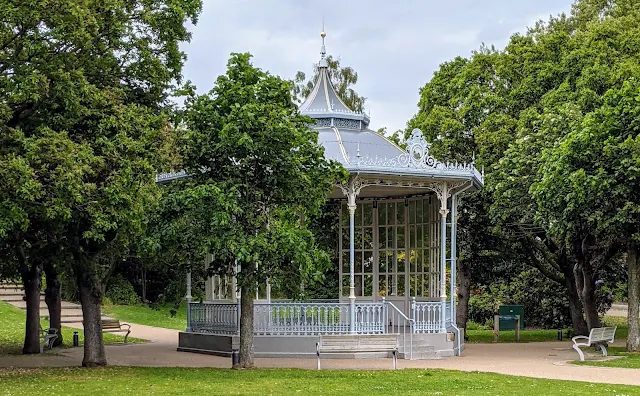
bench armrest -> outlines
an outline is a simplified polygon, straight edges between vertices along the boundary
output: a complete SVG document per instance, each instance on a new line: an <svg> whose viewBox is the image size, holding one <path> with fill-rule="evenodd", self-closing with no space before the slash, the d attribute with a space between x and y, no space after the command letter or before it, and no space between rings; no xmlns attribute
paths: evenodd
<svg viewBox="0 0 640 396"><path fill-rule="evenodd" d="M589 340L589 337L580 335L578 336L574 336L572 339L573 342L577 342L575 341L579 339L584 339Z"/></svg>
<svg viewBox="0 0 640 396"><path fill-rule="evenodd" d="M121 323L120 325L121 329L123 326L127 326L127 329L125 330L130 330L131 326L130 324L126 323Z"/></svg>
<svg viewBox="0 0 640 396"><path fill-rule="evenodd" d="M316 342L316 353L319 357L320 351L320 343L318 342Z"/></svg>

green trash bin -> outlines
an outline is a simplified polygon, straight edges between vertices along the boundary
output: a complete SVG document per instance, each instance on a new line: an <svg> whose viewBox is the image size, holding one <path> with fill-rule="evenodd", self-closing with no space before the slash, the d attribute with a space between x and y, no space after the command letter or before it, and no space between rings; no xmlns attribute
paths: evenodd
<svg viewBox="0 0 640 396"><path fill-rule="evenodd" d="M524 316L524 309L523 305L500 305L498 313L501 316L511 316L520 315L520 329L523 330L525 321ZM515 330L515 320L506 320L500 319L500 330Z"/></svg>

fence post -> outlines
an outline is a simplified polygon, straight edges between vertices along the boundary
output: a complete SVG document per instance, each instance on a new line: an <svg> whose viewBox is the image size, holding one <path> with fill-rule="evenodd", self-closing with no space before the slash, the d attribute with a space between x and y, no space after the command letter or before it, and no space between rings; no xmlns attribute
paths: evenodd
<svg viewBox="0 0 640 396"><path fill-rule="evenodd" d="M186 332L190 332L192 331L191 320L191 302L192 298L191 291L191 271L187 271L187 277L186 281L187 285L187 289L185 299L186 297L187 323Z"/></svg>
<svg viewBox="0 0 640 396"><path fill-rule="evenodd" d="M388 332L388 307L386 302L386 298L384 295L382 298L382 322L383 326L382 331L383 329L383 334L387 334Z"/></svg>

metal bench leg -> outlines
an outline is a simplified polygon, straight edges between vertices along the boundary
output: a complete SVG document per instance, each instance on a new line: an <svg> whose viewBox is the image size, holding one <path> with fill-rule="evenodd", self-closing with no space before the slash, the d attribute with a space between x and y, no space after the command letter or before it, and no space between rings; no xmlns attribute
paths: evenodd
<svg viewBox="0 0 640 396"><path fill-rule="evenodd" d="M579 355L580 359L580 361L584 361L585 359L583 352L580 349L577 344L575 344L571 347L576 350Z"/></svg>
<svg viewBox="0 0 640 396"><path fill-rule="evenodd" d="M130 335L130 330L128 330L127 333L124 338L124 343L126 344L128 339L129 333Z"/></svg>
<svg viewBox="0 0 640 396"><path fill-rule="evenodd" d="M393 353L393 366L394 370L397 369L397 351L394 350Z"/></svg>
<svg viewBox="0 0 640 396"><path fill-rule="evenodd" d="M317 353L317 370L320 370L321 368L320 359L320 355L321 354Z"/></svg>
<svg viewBox="0 0 640 396"><path fill-rule="evenodd" d="M602 356L605 357L607 357L608 356L606 346L605 348L605 344L598 344L602 352Z"/></svg>

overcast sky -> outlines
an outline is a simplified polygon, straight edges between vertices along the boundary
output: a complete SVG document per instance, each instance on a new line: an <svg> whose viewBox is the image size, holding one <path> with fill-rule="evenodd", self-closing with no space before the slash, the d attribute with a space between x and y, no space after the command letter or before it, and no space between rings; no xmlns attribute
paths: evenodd
<svg viewBox="0 0 640 396"><path fill-rule="evenodd" d="M299 69L310 75L319 57L323 16L325 21L327 53L340 58L343 65L354 67L360 79L354 89L367 99L365 107L371 113L371 129L387 127L389 132L405 127L406 122L416 113L420 87L426 83L440 64L457 56L468 56L483 43L502 48L513 33L524 31L537 20L570 10L572 0L396 0L203 0L204 6L197 26L191 28L193 34L192 41L183 47L188 57L184 72L187 79L195 83L200 93L209 92L217 76L225 72L227 61L231 52L252 52L254 64L283 78L292 79Z"/></svg>

